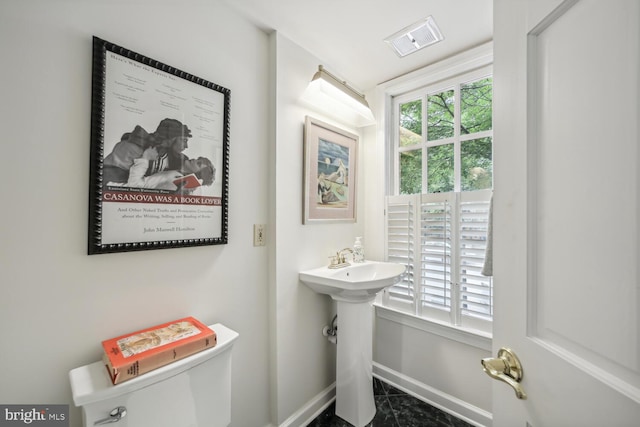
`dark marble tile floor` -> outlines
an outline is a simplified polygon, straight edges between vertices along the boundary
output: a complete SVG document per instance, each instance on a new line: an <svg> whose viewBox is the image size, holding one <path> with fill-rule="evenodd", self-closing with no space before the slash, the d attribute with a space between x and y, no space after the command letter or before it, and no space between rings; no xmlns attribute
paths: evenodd
<svg viewBox="0 0 640 427"><path fill-rule="evenodd" d="M384 382L374 378L374 395L377 411L374 418L368 427L472 427L471 425L389 385ZM353 426L335 415L335 402L311 422L307 427L351 427Z"/></svg>

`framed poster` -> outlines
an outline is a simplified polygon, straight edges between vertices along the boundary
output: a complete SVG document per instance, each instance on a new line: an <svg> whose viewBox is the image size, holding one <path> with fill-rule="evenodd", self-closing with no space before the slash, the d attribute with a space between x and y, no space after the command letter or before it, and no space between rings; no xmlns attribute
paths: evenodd
<svg viewBox="0 0 640 427"><path fill-rule="evenodd" d="M357 180L358 136L308 116L305 121L304 142L304 223L346 221L344 222L356 222Z"/></svg>
<svg viewBox="0 0 640 427"><path fill-rule="evenodd" d="M230 90L99 38L93 37L93 50L90 190L88 254L92 254L205 245L226 244L228 224L229 124Z"/></svg>

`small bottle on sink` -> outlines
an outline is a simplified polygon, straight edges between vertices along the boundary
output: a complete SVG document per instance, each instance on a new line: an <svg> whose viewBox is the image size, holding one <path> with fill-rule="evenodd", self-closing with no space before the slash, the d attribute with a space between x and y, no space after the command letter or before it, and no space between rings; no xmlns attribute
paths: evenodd
<svg viewBox="0 0 640 427"><path fill-rule="evenodd" d="M364 248L361 241L362 237L356 237L356 240L353 247L353 262L356 263L360 263L364 262Z"/></svg>

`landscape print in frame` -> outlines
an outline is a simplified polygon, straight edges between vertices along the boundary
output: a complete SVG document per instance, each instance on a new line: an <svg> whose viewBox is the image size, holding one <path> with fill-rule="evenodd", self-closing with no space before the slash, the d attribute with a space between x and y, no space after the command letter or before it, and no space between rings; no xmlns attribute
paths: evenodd
<svg viewBox="0 0 640 427"><path fill-rule="evenodd" d="M358 136L339 128L311 117L307 116L305 120L304 141L304 214L303 223L307 224L317 222L356 222L357 178Z"/></svg>
<svg viewBox="0 0 640 427"><path fill-rule="evenodd" d="M92 254L219 244L227 244L228 214L229 122L230 90L94 36L93 41L89 231L88 254Z"/></svg>

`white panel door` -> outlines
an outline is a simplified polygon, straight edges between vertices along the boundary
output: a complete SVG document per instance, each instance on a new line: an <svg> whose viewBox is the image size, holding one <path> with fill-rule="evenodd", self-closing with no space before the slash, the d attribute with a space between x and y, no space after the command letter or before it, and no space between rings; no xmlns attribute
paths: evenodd
<svg viewBox="0 0 640 427"><path fill-rule="evenodd" d="M640 231L640 151L639 147L640 95L640 0L495 0L494 5L494 123L495 177L494 208L494 276L495 300L494 351L507 346L517 354L525 371L521 384L528 399L517 399L514 391L506 382L493 382L494 427L640 426Z"/></svg>

